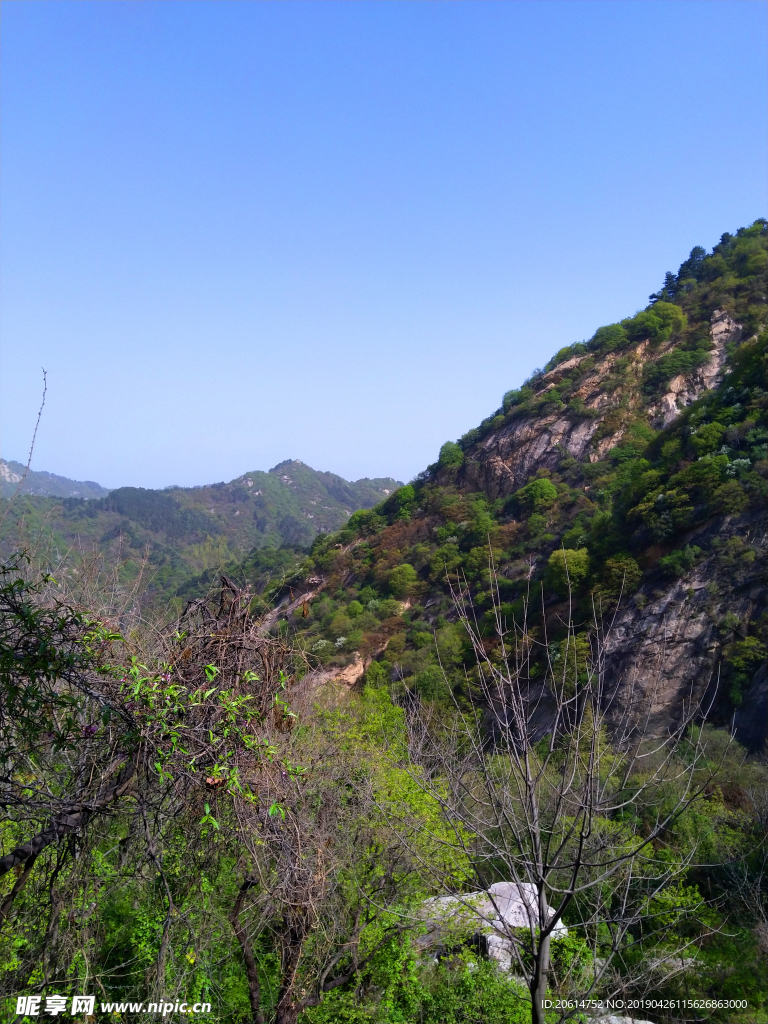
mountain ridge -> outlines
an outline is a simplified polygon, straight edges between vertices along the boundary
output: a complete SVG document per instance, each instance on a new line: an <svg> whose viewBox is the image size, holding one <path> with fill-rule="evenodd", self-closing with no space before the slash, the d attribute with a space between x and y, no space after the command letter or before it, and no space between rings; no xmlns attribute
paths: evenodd
<svg viewBox="0 0 768 1024"><path fill-rule="evenodd" d="M162 490L134 487L118 487L99 497L34 495L22 492L8 508L0 533L0 543L6 553L21 547L46 549L45 557L52 565L67 552L78 560L99 552L112 564L120 564L123 577L128 580L144 572L151 581L150 594L156 601L164 601L189 577L261 548L307 549L318 533L338 530L358 508L370 508L402 485L392 478L365 478L350 482L333 473L316 471L299 460L285 460L268 471L250 471L230 481L188 488L170 487Z"/></svg>
<svg viewBox="0 0 768 1024"><path fill-rule="evenodd" d="M324 580L321 593L314 581L309 607L286 603L285 623L322 662L326 673L337 671L348 684L361 680L432 700L452 689L452 700L468 700L472 691L471 654L457 625L450 583L470 586L476 615L493 652L497 613L536 640L530 678L546 679L545 647L555 659L573 658L580 672L589 661L603 616L612 624L604 648L606 665L620 702L632 699L648 707L656 730L678 718L690 694L712 704L711 721L724 726L735 721L738 738L754 751L764 746L768 729L768 587L768 222L762 219L732 235L726 233L709 254L700 246L639 313L598 329L590 341L565 347L518 389L506 393L501 407L461 438L442 447L438 461L376 507L356 513L339 533L316 538L310 557L289 582L295 595L303 578Z"/></svg>
<svg viewBox="0 0 768 1024"><path fill-rule="evenodd" d="M109 493L108 489L93 481L79 481L45 471L27 470L26 466L14 460L0 459L0 498L11 498L16 492L48 497L80 497L88 499L104 497Z"/></svg>

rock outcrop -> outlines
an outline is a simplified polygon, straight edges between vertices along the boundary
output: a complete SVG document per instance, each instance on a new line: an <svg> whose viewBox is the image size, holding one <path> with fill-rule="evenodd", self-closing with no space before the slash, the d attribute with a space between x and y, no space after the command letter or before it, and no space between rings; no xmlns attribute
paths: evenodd
<svg viewBox="0 0 768 1024"><path fill-rule="evenodd" d="M644 585L618 614L606 638L606 673L620 692L619 704L623 705L629 694L641 709L650 711L651 730L661 733L692 698L708 705L716 699L719 686L718 669L724 648L735 633L723 627L727 617L743 625L759 619L768 609L768 588L765 581L768 564L768 512L727 517L723 522L711 523L689 539L703 546L716 538L720 545L688 573L664 585ZM735 718L736 738L750 749L758 749L765 740L768 723L768 684L763 666L747 692Z"/></svg>
<svg viewBox="0 0 768 1024"><path fill-rule="evenodd" d="M701 368L690 375L677 375L669 383L667 392L656 407L652 411L664 427L669 426L676 418L682 409L695 401L703 391L717 386L721 382L727 358L728 345L740 341L742 334L742 327L732 319L727 312L719 309L712 314L710 334L713 346L710 358Z"/></svg>
<svg viewBox="0 0 768 1024"><path fill-rule="evenodd" d="M491 885L488 889L455 896L435 897L424 902L423 918L428 931L417 939L417 944L424 950L451 943L462 938L480 940L486 954L508 972L513 968L513 929L538 927L537 895L535 886L530 883L501 882ZM559 921L552 931L554 939L563 938L568 934L567 928ZM550 920L553 913L548 910Z"/></svg>
<svg viewBox="0 0 768 1024"><path fill-rule="evenodd" d="M640 388L635 386L608 390L604 383L618 361L612 352L595 364L574 394L584 411L581 415L572 409L533 413L515 418L490 433L467 453L466 463L459 476L460 484L471 490L483 490L492 500L506 496L525 484L529 476L540 468L555 469L564 454L579 460L597 461L621 441L625 430L620 416L613 425L607 416L621 407L640 409L643 403ZM721 381L727 359L728 346L741 338L743 328L722 310L714 310L709 333L713 346L709 361L690 375L678 375L669 382L668 391L657 404L648 409L648 421L656 426L669 426L683 409ZM544 385L536 396L544 399L563 378L563 374L579 365L587 357L581 356L567 359L541 378ZM633 374L633 383L639 384L641 373L649 358L649 342L643 341L631 348L627 355Z"/></svg>

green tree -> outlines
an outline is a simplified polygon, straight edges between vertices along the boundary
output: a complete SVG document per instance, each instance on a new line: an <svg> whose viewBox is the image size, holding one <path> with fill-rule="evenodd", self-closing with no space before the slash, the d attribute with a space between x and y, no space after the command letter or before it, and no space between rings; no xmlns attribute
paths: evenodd
<svg viewBox="0 0 768 1024"><path fill-rule="evenodd" d="M418 575L414 567L408 563L403 563L395 568L390 572L388 581L390 590L394 597L401 599L406 597L412 593L414 588L418 581Z"/></svg>
<svg viewBox="0 0 768 1024"><path fill-rule="evenodd" d="M601 327L597 330L589 343L588 347L601 353L607 353L625 344L628 341L626 329L620 324L612 324Z"/></svg>
<svg viewBox="0 0 768 1024"><path fill-rule="evenodd" d="M590 560L587 548L578 549L560 549L553 552L548 559L546 577L549 584L560 596L565 596L571 588L576 588L588 576L590 565Z"/></svg>
<svg viewBox="0 0 768 1024"><path fill-rule="evenodd" d="M539 512L551 507L557 498L558 492L552 481L545 477L541 477L532 481L516 492L513 497L514 504L522 510L530 512Z"/></svg>
<svg viewBox="0 0 768 1024"><path fill-rule="evenodd" d="M702 456L713 452L720 446L721 440L726 429L721 423L715 422L711 422L700 427L691 436L690 440L698 456Z"/></svg>
<svg viewBox="0 0 768 1024"><path fill-rule="evenodd" d="M448 442L444 443L440 450L438 463L441 468L460 467L464 461L464 452L456 442Z"/></svg>
<svg viewBox="0 0 768 1024"><path fill-rule="evenodd" d="M635 559L628 555L618 555L607 559L602 576L602 580L605 591L611 595L630 594L636 589L642 578L642 571Z"/></svg>
<svg viewBox="0 0 768 1024"><path fill-rule="evenodd" d="M674 333L682 329L687 324L687 318L680 307L672 303L658 301L649 309L641 312L621 322L630 341L638 341L646 339L657 342L665 341Z"/></svg>

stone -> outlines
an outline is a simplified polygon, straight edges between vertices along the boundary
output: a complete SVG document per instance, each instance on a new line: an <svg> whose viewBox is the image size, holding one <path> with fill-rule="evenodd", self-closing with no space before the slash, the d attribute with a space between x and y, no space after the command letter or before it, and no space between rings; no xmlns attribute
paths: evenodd
<svg viewBox="0 0 768 1024"><path fill-rule="evenodd" d="M426 900L422 907L424 921L429 931L417 939L417 944L424 949L450 941L452 937L462 935L483 941L487 955L508 972L513 966L512 940L509 936L509 929L538 927L538 916L536 888L532 883L498 882L486 889L465 894L436 897ZM559 921L553 930L553 939L564 938L569 930ZM548 916L552 917L552 910L548 907Z"/></svg>

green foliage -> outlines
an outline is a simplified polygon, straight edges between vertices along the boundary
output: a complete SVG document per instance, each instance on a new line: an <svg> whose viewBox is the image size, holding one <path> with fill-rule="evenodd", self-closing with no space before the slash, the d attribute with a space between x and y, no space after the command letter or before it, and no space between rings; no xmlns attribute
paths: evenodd
<svg viewBox="0 0 768 1024"><path fill-rule="evenodd" d="M557 366L573 357L585 354L588 351L586 343L578 342L562 348L547 362L544 368L545 373L551 370Z"/></svg>
<svg viewBox="0 0 768 1024"><path fill-rule="evenodd" d="M391 519L407 521L415 506L416 498L416 491L412 484L408 484L398 489L382 504L381 508Z"/></svg>
<svg viewBox="0 0 768 1024"><path fill-rule="evenodd" d="M585 633L575 634L569 634L564 641L553 645L551 664L554 684L558 691L563 690L568 697L574 696L579 686L585 682L591 666L592 656L592 650L589 636Z"/></svg>
<svg viewBox="0 0 768 1024"><path fill-rule="evenodd" d="M369 509L322 527L308 555L277 546L291 539L303 546L308 516L284 496L278 473L189 493L121 490L110 503L20 504L8 516L40 535L49 520L60 551L79 533L108 550L118 537L138 554L122 572L129 579L148 540L153 576L171 591L197 566L184 598L205 592L219 567L253 586L252 610L261 614L310 581L322 591L278 629L295 637L311 664L339 671L358 649L367 664L362 687L326 703L322 688L312 691L313 715L296 718L286 688L302 685L303 665L270 698L266 711L250 714L248 694L222 685L219 662L210 654L199 667L200 693L149 659L122 657L122 675L101 672L125 645L85 617L19 590L21 614L7 614L4 623L28 628L27 684L18 686L19 663L0 649L7 693L6 751L21 747L29 767L18 783L56 800L78 776L88 777L93 750L136 752L148 736L158 747L142 779L180 802L157 806L157 850L175 907L171 916L162 874L146 851L139 803L115 807L96 830L78 833L74 859L62 842L39 859L33 879L15 898L20 926L0 931L0 973L42 985L44 929L37 923L53 904L44 882L56 867L68 911L57 924L72 955L58 975L73 985L95 974L117 999L149 987L169 920L167 983L218 999L215 1019L240 1024L252 1019L241 953L230 917L240 881L272 830L295 828L302 807L306 876L333 879L335 903L321 905L318 928L307 941L301 985L313 985L325 940L351 965L349 924L357 907L372 915L356 948L362 955L434 891L418 865L434 865L454 841L446 830L432 846L423 838L443 820L418 783L430 774L444 800L439 764L409 762L405 709L423 708L441 743L452 735L457 707L476 712L479 678L465 631L454 621L447 580L466 579L491 665L499 665L492 592L516 638L525 618L526 673L535 684L557 680L574 697L590 676L596 634L592 607L608 612L645 579L648 595L681 593L672 582L705 560L710 589L686 598L721 619L723 715L733 715L766 653L767 629L751 596L750 610L724 616L730 586L752 595L766 556L750 533L722 516L761 512L768 497L768 402L764 291L766 224L762 221L722 240L710 256L698 247L639 315L598 330L587 346L565 346L549 361L557 386L544 395L540 370L459 443L442 446L438 467L457 467L480 438L523 415L531 426L563 405L597 419L592 449L577 458L553 436L531 464L526 450L512 449L511 469L530 482L508 497L510 474L484 473L483 452L471 455L487 493L469 491L457 473L429 471ZM660 997L749 996L759 1020L768 997L765 959L759 948L758 908L766 904L763 829L751 801L766 790L764 769L708 739L707 763L724 765L722 777L649 854L675 866L677 884L638 895L645 909L616 962L619 975L688 941L692 967L681 976L655 980ZM302 1023L529 1021L528 994L473 949L445 949L437 963L421 956L408 929L391 933L371 959L303 1015ZM728 377L657 435L651 410L672 376L690 374L709 357L709 321L714 308L727 309L744 327L746 342L732 347ZM265 987L265 1014L271 1019L281 974L281 919L260 917L272 896L254 885L244 916ZM595 843L619 845L645 833L675 795L674 770L660 800L598 822ZM554 944L551 988L590 962L575 900L568 939ZM405 865L388 845L386 820L408 821L419 855ZM111 680L114 690L94 712L76 679ZM3 853L30 835L20 816L0 823ZM238 838L234 800L259 817L246 847ZM565 629L550 590L566 597L570 580L574 623ZM466 887L471 865L459 858L447 866L458 892ZM402 889L383 912L379 888L393 878ZM348 511L356 505L337 481L322 484ZM300 484L301 464L289 463L280 472ZM331 825L321 838L310 831L326 814ZM12 872L0 882L2 900L16 880ZM465 850L478 850L478 837L462 836ZM250 746L270 728L269 748ZM698 841L704 854L684 871ZM313 516L326 499L312 490ZM208 738L200 722L215 719ZM612 892L601 893L607 916ZM183 667L181 640L173 661Z"/></svg>
<svg viewBox="0 0 768 1024"><path fill-rule="evenodd" d="M611 324L598 329L588 344L589 349L605 354L627 343L628 336L625 328L619 324Z"/></svg>
<svg viewBox="0 0 768 1024"><path fill-rule="evenodd" d="M412 593L418 581L418 575L413 566L408 563L404 563L394 568L390 573L388 581L390 591L394 597L403 599Z"/></svg>
<svg viewBox="0 0 768 1024"><path fill-rule="evenodd" d="M705 347L697 348L687 350L679 348L669 353L664 355L654 362L649 362L644 369L644 385L646 392L650 395L663 391L670 380L679 375L686 375L691 373L706 362L709 356L709 345Z"/></svg>
<svg viewBox="0 0 768 1024"><path fill-rule="evenodd" d="M768 655L766 644L756 637L749 636L741 639L734 641L726 647L724 654L725 660L736 670L742 672L753 672Z"/></svg>
<svg viewBox="0 0 768 1024"><path fill-rule="evenodd" d="M385 525L386 520L374 510L359 510L351 515L348 521L348 529L365 536L374 534Z"/></svg>
<svg viewBox="0 0 768 1024"><path fill-rule="evenodd" d="M558 493L557 489L550 479L543 477L532 481L516 492L513 497L514 504L523 511L534 512L540 512L551 507L557 498Z"/></svg>
<svg viewBox="0 0 768 1024"><path fill-rule="evenodd" d="M642 578L642 571L635 559L628 555L617 555L606 560L602 575L602 582L604 590L611 595L622 593L626 597L635 591Z"/></svg>
<svg viewBox="0 0 768 1024"><path fill-rule="evenodd" d="M411 946L406 943L395 952L386 949L366 975L367 985L361 985L361 990L371 994L358 999L352 990L330 993L321 1006L303 1014L302 1024L486 1024L529 1024L531 1018L530 997L520 984L497 969L496 964L465 951L458 951L448 959L429 966L418 963Z"/></svg>
<svg viewBox="0 0 768 1024"><path fill-rule="evenodd" d="M662 556L659 560L659 567L663 573L672 577L680 577L684 575L696 564L697 558L701 553L701 549L697 546L693 545L687 545L683 548L677 550L666 556Z"/></svg>
<svg viewBox="0 0 768 1024"><path fill-rule="evenodd" d="M447 685L443 671L437 666L431 665L416 675L414 682L414 687L421 697L425 700L437 700L447 695Z"/></svg>
<svg viewBox="0 0 768 1024"><path fill-rule="evenodd" d="M687 319L684 313L678 305L663 301L658 301L648 310L642 311L633 317L622 321L622 325L630 341L637 341L648 339L654 342L660 342L665 341L671 337L673 333L678 332L686 325Z"/></svg>
<svg viewBox="0 0 768 1024"><path fill-rule="evenodd" d="M586 578L589 572L590 564L589 552L587 548L578 549L560 549L553 552L548 559L547 568L547 580L549 584L559 595L564 596L568 594L570 589L576 589Z"/></svg>
<svg viewBox="0 0 768 1024"><path fill-rule="evenodd" d="M386 671L382 664L376 661L372 661L365 673L365 682L370 688L377 689L383 687L387 684L388 680Z"/></svg>
<svg viewBox="0 0 768 1024"><path fill-rule="evenodd" d="M464 461L464 453L461 447L457 443L448 441L440 449L438 464L441 468L447 468L451 467L456 468L461 466Z"/></svg>
<svg viewBox="0 0 768 1024"><path fill-rule="evenodd" d="M629 511L630 519L639 517L655 541L662 541L673 535L689 523L693 514L693 507L686 492L678 488L668 490L654 490L643 502Z"/></svg>
<svg viewBox="0 0 768 1024"><path fill-rule="evenodd" d="M712 422L703 425L697 430L691 432L691 443L696 452L699 457L713 453L720 446L722 438L727 428L718 422Z"/></svg>
<svg viewBox="0 0 768 1024"><path fill-rule="evenodd" d="M749 495L737 480L729 480L719 486L715 487L711 494L710 504L713 510L722 514L737 514L746 510L750 503Z"/></svg>

